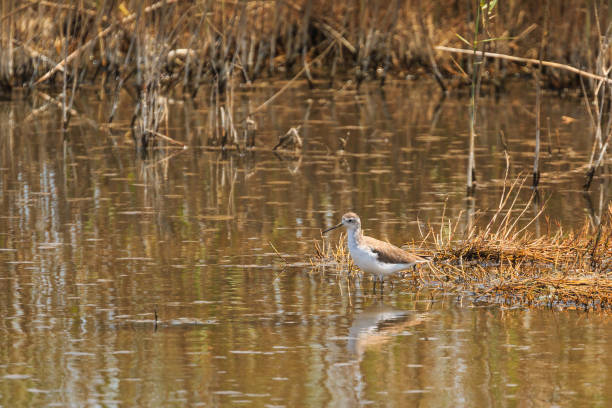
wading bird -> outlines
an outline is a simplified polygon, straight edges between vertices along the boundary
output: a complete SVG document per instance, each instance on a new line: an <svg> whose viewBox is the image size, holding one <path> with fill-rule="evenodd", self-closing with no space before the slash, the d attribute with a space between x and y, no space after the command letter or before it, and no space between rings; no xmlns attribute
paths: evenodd
<svg viewBox="0 0 612 408"><path fill-rule="evenodd" d="M340 223L323 231L323 234L340 227L345 227L347 231L348 243L349 252L354 263L364 272L374 275L374 291L378 280L381 284L381 292L385 276L404 270L419 263L429 262L429 260L414 254L405 251L389 243L364 235L362 231L360 217L351 211L343 215Z"/></svg>

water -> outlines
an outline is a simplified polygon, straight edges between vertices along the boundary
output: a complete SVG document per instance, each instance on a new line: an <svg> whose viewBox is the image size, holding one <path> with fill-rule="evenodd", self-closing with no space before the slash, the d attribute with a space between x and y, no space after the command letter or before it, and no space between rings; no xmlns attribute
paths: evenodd
<svg viewBox="0 0 612 408"><path fill-rule="evenodd" d="M59 115L54 106L22 99L0 103L0 325L0 405L5 406L354 406L361 403L379 406L610 406L612 324L607 316L566 311L478 306L456 293L419 290L400 280L380 298L369 293L366 281L349 288L345 280L311 270L309 261L321 228L335 224L344 211L358 211L368 234L399 244L418 237L429 225L438 226L443 213L463 230L497 207L507 166L499 131L504 133L510 156L510 178L532 169L534 95L517 87L498 99L487 97L481 101L477 147L478 190L474 200L465 199L465 165L467 161L467 99L460 95L441 100L434 84L400 83L388 85L384 94L374 87L361 92L291 89L257 117L257 149L247 152L221 152L207 147L210 130L206 96L196 105L171 100L168 134L191 147L141 159L134 151L127 136L132 102L126 97L111 133L94 125L104 120L109 108L93 96L76 102L79 113L64 136L59 130ZM544 216L529 228L534 235L557 225L570 228L598 220L610 199L610 175L596 179L588 195L580 189L591 143L589 120L579 98L545 95L544 116L541 201L528 205L525 220L537 213L545 202ZM236 116L264 102L282 84L235 91ZM271 153L277 136L300 124L304 146L301 154ZM532 190L523 187L518 196L521 210Z"/></svg>

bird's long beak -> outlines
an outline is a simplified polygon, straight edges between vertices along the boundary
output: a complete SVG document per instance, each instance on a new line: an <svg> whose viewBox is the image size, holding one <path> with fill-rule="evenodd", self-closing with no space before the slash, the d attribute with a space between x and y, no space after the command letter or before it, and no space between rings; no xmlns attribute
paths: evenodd
<svg viewBox="0 0 612 408"><path fill-rule="evenodd" d="M341 223L340 223L323 231L322 234L324 234L330 231L338 228L344 225Z"/></svg>

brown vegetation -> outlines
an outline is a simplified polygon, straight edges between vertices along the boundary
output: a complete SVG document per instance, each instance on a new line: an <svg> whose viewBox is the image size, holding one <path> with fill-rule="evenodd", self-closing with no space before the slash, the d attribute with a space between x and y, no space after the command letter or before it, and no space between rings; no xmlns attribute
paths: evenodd
<svg viewBox="0 0 612 408"><path fill-rule="evenodd" d="M62 126L64 130L76 112L71 105L80 89L95 87L100 97L112 101L106 125L114 121L122 93L134 98L131 131L133 142L142 151L168 143L182 147L167 134L168 97L194 98L202 88L209 92L210 106L215 105L210 149L238 148L240 139L250 140L243 145L254 146L255 114L265 108L297 78L305 78L312 87L316 78L334 83L336 78L351 79L358 88L363 81L378 81L382 86L388 76L403 78L420 74L433 75L442 88L471 84L469 160L466 173L468 194L476 189L476 165L475 150L477 100L484 82L502 90L506 78L517 75L536 76L537 102L536 139L533 186L539 185L540 85L558 88L583 86L584 94L594 96L593 147L584 185L588 189L596 171L605 165L610 135L610 112L604 109L610 95L609 42L612 35L609 6L607 2L580 0L551 5L525 0L513 2L483 1L424 2L416 0L382 2L375 0L345 1L302 0L236 1L203 0L95 1L63 2L50 0L24 3L13 0L2 0L0 11L0 96L6 97L14 89L40 90L44 85L62 91L58 99L49 99L62 108ZM267 78L292 79L263 104L234 119L232 95L234 86ZM293 147L299 147L298 138L293 135Z"/></svg>
<svg viewBox="0 0 612 408"><path fill-rule="evenodd" d="M459 223L451 224L450 220L442 219L439 229L431 228L419 243L412 242L410 246L420 248L415 251L433 256L433 262L414 270L407 279L416 285L439 286L458 289L461 294L470 294L474 303L499 302L510 305L548 306L612 311L612 210L612 203L598 226L587 223L577 231L565 232L559 227L554 231L550 226L547 234L536 237L526 231L539 215L520 226L522 217L530 203L518 215L509 191L500 202L499 208L484 227L472 227L460 238L456 233ZM340 276L351 276L354 270L342 240L334 248L328 243L316 244L312 264L316 271L327 271L331 268Z"/></svg>
<svg viewBox="0 0 612 408"><path fill-rule="evenodd" d="M471 56L442 53L431 59L434 44L466 48L461 38L472 39L478 2L449 2L393 1L386 3L371 0L330 2L321 0L269 1L190 1L172 0L150 1L83 1L72 3L44 1L26 3L2 0L0 43L0 82L5 89L36 83L61 84L64 71L70 79L77 76L77 87L84 82L98 79L111 89L117 83L133 82L142 87L146 81L141 72L144 65L154 62L162 73L162 87L180 87L185 93L195 93L201 85L215 83L223 90L232 76L248 82L266 76L285 75L289 78L304 67L309 80L316 76L330 78L343 73L353 76L358 83L366 79L384 79L389 72L400 75L428 72L439 68L443 73L469 81ZM580 0L550 8L549 18L540 2L524 1L496 3L479 40L494 40L484 43L484 50L569 64L595 71L601 33L606 31L609 13L605 2ZM486 76L498 80L512 73L521 73L521 67L499 60L487 64ZM573 74L551 69L546 75L549 85L559 87L579 84ZM547 18L552 31L549 40L541 45L542 31ZM313 67L306 65L331 46L329 52Z"/></svg>

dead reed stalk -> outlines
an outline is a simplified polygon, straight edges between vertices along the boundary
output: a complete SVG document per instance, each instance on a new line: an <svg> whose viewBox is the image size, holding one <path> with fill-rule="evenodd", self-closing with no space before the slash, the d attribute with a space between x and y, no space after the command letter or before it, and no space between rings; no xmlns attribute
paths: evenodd
<svg viewBox="0 0 612 408"><path fill-rule="evenodd" d="M593 97L592 104L594 108L594 114L592 113L590 103L586 100L588 112L591 119L594 132L593 143L584 185L584 190L589 190L591 184L595 173L601 164L607 150L610 136L612 132L612 97L612 87L607 80L600 79L600 80L590 82L590 93ZM596 62L596 73L602 77L608 78L612 69L609 58L609 45L612 34L612 23L609 24L604 36L600 35L600 42L599 53ZM605 125L603 124L604 112L604 107L607 101L609 106L607 114L608 119ZM582 88L586 99L587 96L583 82L581 82Z"/></svg>

